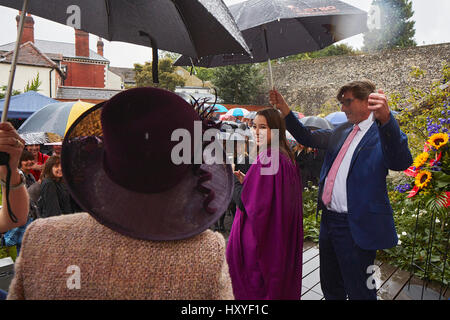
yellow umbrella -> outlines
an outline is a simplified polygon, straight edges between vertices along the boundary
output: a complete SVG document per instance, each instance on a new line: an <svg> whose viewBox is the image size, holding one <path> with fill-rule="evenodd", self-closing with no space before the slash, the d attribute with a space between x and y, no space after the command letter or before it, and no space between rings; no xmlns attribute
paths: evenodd
<svg viewBox="0 0 450 320"><path fill-rule="evenodd" d="M80 101L54 103L46 106L34 113L24 122L18 130L19 133L36 132L48 132L55 133L63 137L70 127L80 115L95 105L86 102Z"/></svg>

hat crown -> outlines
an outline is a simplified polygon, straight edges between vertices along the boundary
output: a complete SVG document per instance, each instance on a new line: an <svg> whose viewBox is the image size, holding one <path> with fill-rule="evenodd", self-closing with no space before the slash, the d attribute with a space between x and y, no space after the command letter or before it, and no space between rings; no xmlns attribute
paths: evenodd
<svg viewBox="0 0 450 320"><path fill-rule="evenodd" d="M103 164L105 171L114 182L130 190L144 193L165 191L175 185L187 172L190 168L191 164L174 164L171 158L173 148L180 142L171 140L173 132L178 129L185 129L193 138L194 130L194 122L201 119L191 105L180 97L168 91L156 88L147 87L127 90L118 94L105 103L101 115L104 143L104 159ZM193 143L191 138L191 151Z"/></svg>

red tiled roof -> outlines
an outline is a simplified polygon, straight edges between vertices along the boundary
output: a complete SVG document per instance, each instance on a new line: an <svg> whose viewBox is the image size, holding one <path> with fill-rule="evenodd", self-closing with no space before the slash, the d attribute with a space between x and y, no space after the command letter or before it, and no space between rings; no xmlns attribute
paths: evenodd
<svg viewBox="0 0 450 320"><path fill-rule="evenodd" d="M19 64L25 65L29 65L53 68L58 68L57 64L53 62L50 58L43 53L31 42L26 42L20 46L19 54L17 62ZM11 63L13 56L14 51L11 51L4 54L5 59L1 62Z"/></svg>

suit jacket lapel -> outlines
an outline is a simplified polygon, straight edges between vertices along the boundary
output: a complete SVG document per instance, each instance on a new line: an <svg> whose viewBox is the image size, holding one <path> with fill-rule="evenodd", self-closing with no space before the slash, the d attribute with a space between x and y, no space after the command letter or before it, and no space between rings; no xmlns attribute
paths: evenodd
<svg viewBox="0 0 450 320"><path fill-rule="evenodd" d="M352 157L351 163L349 169L349 175L355 162L357 158L359 153L361 150L374 135L376 134L377 130L377 126L376 122L374 122L366 133L361 140L355 150Z"/></svg>
<svg viewBox="0 0 450 320"><path fill-rule="evenodd" d="M329 167L331 168L332 165L342 147L345 141L352 130L354 126L350 126L342 131L342 133L336 145L336 148L333 149L333 154L331 163Z"/></svg>

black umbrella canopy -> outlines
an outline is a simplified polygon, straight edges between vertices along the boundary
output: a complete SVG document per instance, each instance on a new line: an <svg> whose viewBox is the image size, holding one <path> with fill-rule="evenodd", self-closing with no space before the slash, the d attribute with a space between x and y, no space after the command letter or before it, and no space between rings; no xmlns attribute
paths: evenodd
<svg viewBox="0 0 450 320"><path fill-rule="evenodd" d="M27 12L37 16L77 28L111 41L120 41L142 45L188 55L197 58L202 56L226 53L248 53L248 48L228 9L222 0L63 0L29 0ZM0 5L22 10L23 0L0 0Z"/></svg>
<svg viewBox="0 0 450 320"><path fill-rule="evenodd" d="M238 54L229 54L204 57L198 60L192 59L187 55L180 57L174 65L195 65L205 67L213 67L238 64L262 62L303 52L319 50L345 38L367 31L367 13L357 8L337 0L249 0L229 7L252 53L253 58Z"/></svg>

